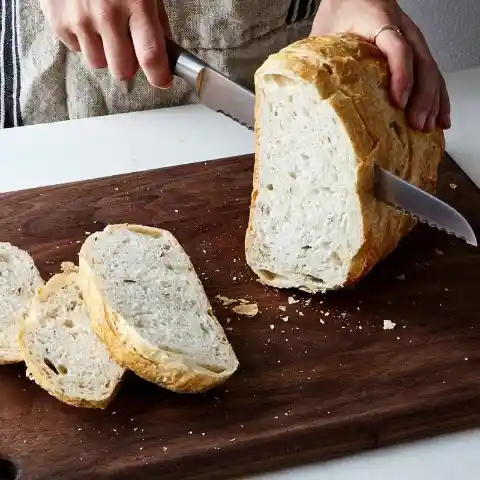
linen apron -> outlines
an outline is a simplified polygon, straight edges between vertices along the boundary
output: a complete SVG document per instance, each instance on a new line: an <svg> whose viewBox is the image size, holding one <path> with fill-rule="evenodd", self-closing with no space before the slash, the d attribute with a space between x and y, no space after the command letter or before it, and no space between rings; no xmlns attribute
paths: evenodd
<svg viewBox="0 0 480 480"><path fill-rule="evenodd" d="M0 127L35 124L157 108L198 102L194 93L180 78L175 78L172 88L163 90L152 88L140 70L130 81L118 82L111 77L107 69L91 70L85 65L81 54L69 51L53 34L40 9L38 0L0 0L0 56L1 64ZM236 81L253 90L253 74L267 57L295 40L308 36L320 0L164 0L175 41Z"/></svg>

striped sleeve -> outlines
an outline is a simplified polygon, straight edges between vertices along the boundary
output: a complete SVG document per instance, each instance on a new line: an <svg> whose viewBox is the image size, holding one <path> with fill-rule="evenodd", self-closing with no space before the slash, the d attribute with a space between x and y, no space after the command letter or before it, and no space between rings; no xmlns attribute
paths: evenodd
<svg viewBox="0 0 480 480"><path fill-rule="evenodd" d="M0 0L0 128L5 128L19 126L22 124L19 101L20 95L20 79L19 50L19 34L18 30L19 0Z"/></svg>

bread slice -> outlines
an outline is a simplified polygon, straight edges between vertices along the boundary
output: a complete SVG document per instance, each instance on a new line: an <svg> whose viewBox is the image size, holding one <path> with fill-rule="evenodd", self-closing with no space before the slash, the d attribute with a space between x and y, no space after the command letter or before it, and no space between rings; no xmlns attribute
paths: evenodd
<svg viewBox="0 0 480 480"><path fill-rule="evenodd" d="M403 111L395 107L390 101L388 67L380 51L373 45L354 35L342 35L303 39L269 57L255 74L256 98L255 114L256 156L250 218L245 242L247 262L263 283L276 287L301 289L310 292L324 291L355 283L393 250L415 224L411 219L375 199L373 191L373 166L377 164L423 189L432 192L436 183L438 166L444 152L444 136L440 128L429 134L412 130L407 124Z"/></svg>
<svg viewBox="0 0 480 480"><path fill-rule="evenodd" d="M95 331L107 346L112 357L116 362L131 370L141 377L176 392L201 392L220 384L232 375L238 366L238 361L221 326L213 315L211 306L200 281L188 256L172 234L164 230L134 225L112 225L88 237L81 249L79 264L83 287Z"/></svg>
<svg viewBox="0 0 480 480"><path fill-rule="evenodd" d="M17 342L17 338L19 322L25 318L36 290L43 285L43 281L33 260L28 253L8 243L0 243L0 364L23 362L23 358Z"/></svg>
<svg viewBox="0 0 480 480"><path fill-rule="evenodd" d="M107 350L92 330L84 300L78 282L78 273L73 270L65 273L54 275L34 297L28 317L21 322L18 340L26 362L28 374L34 381L52 395L65 403L79 407L104 408L113 399L125 370L113 362L110 358Z"/></svg>

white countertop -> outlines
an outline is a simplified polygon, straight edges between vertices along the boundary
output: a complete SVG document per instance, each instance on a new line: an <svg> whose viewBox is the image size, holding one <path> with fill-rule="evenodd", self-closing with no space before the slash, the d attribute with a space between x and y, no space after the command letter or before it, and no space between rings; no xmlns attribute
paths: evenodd
<svg viewBox="0 0 480 480"><path fill-rule="evenodd" d="M180 164L202 161L253 152L253 133L222 115L213 113L200 105L175 108L43 125L0 131L0 192L53 184ZM470 431L356 455L341 459L257 477L262 479L335 480L441 480L477 480L480 470L480 430ZM447 132L447 150L480 187L480 162L476 161L480 150L480 132L476 131L480 123L480 69L448 73L447 80L452 102L452 129Z"/></svg>
<svg viewBox="0 0 480 480"><path fill-rule="evenodd" d="M25 127L0 131L0 192L10 191L33 187L49 185L156 168L203 161L252 152L253 133L235 122L200 105L173 108L148 111Z"/></svg>

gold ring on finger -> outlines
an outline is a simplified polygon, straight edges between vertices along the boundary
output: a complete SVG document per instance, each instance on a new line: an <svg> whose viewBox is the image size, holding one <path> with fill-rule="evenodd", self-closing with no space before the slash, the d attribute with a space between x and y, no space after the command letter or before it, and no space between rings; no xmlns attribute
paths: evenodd
<svg viewBox="0 0 480 480"><path fill-rule="evenodd" d="M379 34L380 35L383 31L388 30L392 30L403 36L403 35L400 28L397 26L393 24L386 24L378 29L375 34L373 38L373 43L376 43L376 40Z"/></svg>

